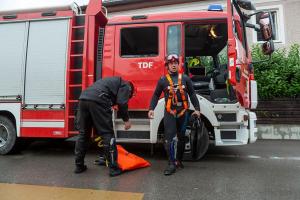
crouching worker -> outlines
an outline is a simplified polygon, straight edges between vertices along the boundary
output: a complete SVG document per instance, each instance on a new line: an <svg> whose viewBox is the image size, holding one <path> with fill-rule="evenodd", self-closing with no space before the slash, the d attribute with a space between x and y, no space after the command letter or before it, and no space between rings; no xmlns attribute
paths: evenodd
<svg viewBox="0 0 300 200"><path fill-rule="evenodd" d="M79 136L75 146L75 163L76 167L74 173L81 173L86 171L87 167L84 163L85 156L91 136L91 130L94 126L96 134L100 134L103 140L103 149L105 157L109 160L109 172L110 176L116 176L121 174L121 171L118 166L117 161L117 152L112 120L112 106L117 105L119 109L118 111L125 124L125 130L131 129L131 122L129 121L128 108L128 100L132 97L134 90L133 84L130 82L122 80L121 77L110 77L99 80L82 92L79 98Z"/></svg>
<svg viewBox="0 0 300 200"><path fill-rule="evenodd" d="M199 103L192 85L191 79L187 76L178 72L179 66L179 59L177 54L173 54L168 56L167 57L165 63L168 72L166 76L161 77L158 82L151 101L148 115L149 119L154 117L154 110L158 102L160 96L163 91L164 93L165 104L166 106L164 112L164 127L165 143L165 147L168 157L168 165L164 172L164 175L170 175L176 172L176 167L184 168L182 162L185 146L185 132L187 120L187 112L186 112L189 107L188 102L188 94L195 109L194 115L200 116L200 108Z"/></svg>

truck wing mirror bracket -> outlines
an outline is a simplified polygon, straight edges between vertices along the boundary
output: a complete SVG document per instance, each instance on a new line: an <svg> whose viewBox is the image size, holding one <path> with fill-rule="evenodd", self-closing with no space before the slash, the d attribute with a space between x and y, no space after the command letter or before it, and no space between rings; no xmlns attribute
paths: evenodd
<svg viewBox="0 0 300 200"><path fill-rule="evenodd" d="M256 10L254 5L253 5L251 1L247 0L236 0L237 5L242 8L246 10Z"/></svg>

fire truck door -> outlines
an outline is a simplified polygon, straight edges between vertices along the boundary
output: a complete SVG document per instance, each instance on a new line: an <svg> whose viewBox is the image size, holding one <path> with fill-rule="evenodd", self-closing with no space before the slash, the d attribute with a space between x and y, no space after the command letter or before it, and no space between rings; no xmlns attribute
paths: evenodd
<svg viewBox="0 0 300 200"><path fill-rule="evenodd" d="M136 95L129 101L129 108L136 110L147 110L154 90L159 79L164 73L164 58L165 54L164 47L164 23L150 23L146 24L133 24L116 26L115 43L115 57L114 76L120 76L126 80L132 81L136 89Z"/></svg>
<svg viewBox="0 0 300 200"><path fill-rule="evenodd" d="M228 63L229 77L228 75L229 82L233 87L236 93L236 96L241 105L246 108L249 108L250 104L249 99L249 82L248 59L247 51L248 47L246 37L245 28L244 28L240 18L237 13L234 6L230 5L232 9L228 9Z"/></svg>

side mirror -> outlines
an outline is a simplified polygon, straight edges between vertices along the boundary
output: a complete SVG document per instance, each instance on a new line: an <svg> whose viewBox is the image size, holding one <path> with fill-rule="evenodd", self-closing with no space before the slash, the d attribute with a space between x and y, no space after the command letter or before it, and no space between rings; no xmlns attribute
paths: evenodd
<svg viewBox="0 0 300 200"><path fill-rule="evenodd" d="M236 2L238 5L240 7L246 10L256 10L255 7L251 2L252 1L246 0L236 0Z"/></svg>
<svg viewBox="0 0 300 200"><path fill-rule="evenodd" d="M259 16L258 15L259 19L260 30L262 34L263 40L267 41L272 39L273 37L273 23L272 16L270 12L262 12Z"/></svg>
<svg viewBox="0 0 300 200"><path fill-rule="evenodd" d="M274 44L273 40L269 40L271 41L268 41L262 44L262 51L264 55L270 55L274 52L275 48L274 49Z"/></svg>

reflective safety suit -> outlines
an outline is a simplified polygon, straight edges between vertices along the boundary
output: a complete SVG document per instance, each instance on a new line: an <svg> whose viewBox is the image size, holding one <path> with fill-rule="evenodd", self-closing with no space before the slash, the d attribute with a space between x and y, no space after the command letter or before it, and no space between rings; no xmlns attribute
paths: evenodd
<svg viewBox="0 0 300 200"><path fill-rule="evenodd" d="M170 163L175 163L177 160L181 161L183 157L185 145L185 133L187 121L187 113L184 114L180 116L179 115L168 112L166 107L164 114L164 127L165 143L165 147L168 157ZM165 102L167 106L167 104L170 93L170 83L166 76L162 76L158 82L149 107L150 110L154 110L158 102L160 96L163 91L164 93ZM182 86L184 90L185 99L188 99L188 94L195 110L200 111L200 106L190 78L183 73L181 83L182 81ZM184 109L182 97L178 88L178 73L170 73L171 78L174 86L174 92L176 95L177 101L176 105L172 104L172 110L176 110L178 114Z"/></svg>

